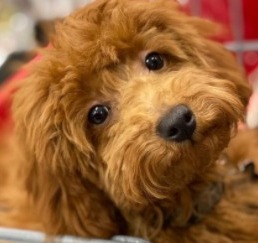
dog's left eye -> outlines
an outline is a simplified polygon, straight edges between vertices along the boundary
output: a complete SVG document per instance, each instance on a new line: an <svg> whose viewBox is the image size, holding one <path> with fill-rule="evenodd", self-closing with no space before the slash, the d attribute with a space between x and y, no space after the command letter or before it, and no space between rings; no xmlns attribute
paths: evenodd
<svg viewBox="0 0 258 243"><path fill-rule="evenodd" d="M88 114L88 120L92 123L98 125L103 123L107 118L109 114L109 110L110 110L107 106L101 105L96 105L91 108Z"/></svg>
<svg viewBox="0 0 258 243"><path fill-rule="evenodd" d="M160 53L152 52L147 55L145 59L145 63L146 67L150 70L158 70L162 68L163 68L164 64L164 61L162 55L158 54Z"/></svg>

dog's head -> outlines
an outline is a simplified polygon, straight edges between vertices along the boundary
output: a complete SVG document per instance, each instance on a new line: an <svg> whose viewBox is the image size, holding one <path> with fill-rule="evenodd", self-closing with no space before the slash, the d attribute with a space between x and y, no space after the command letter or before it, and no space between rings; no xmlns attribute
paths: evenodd
<svg viewBox="0 0 258 243"><path fill-rule="evenodd" d="M249 88L244 76L231 55L222 46L208 39L215 27L209 22L188 16L180 11L178 4L170 0L147 1L143 0L99 0L73 13L57 26L55 40L34 71L17 93L15 100L14 110L18 133L22 142L26 145L27 154L33 158L33 169L37 171L36 180L43 180L48 173L48 178L57 178L58 183L62 184L67 175L89 181L94 185L104 191L120 206L125 203L144 204L156 200L166 200L182 190L197 178L203 177L207 168L214 162L228 143L233 129L242 117L250 94ZM40 194L39 183L34 183L34 191Z"/></svg>

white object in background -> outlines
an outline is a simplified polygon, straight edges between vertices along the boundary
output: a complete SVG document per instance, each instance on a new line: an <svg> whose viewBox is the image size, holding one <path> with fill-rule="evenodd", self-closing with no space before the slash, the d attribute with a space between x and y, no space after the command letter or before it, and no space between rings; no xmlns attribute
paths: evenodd
<svg viewBox="0 0 258 243"><path fill-rule="evenodd" d="M185 5L189 3L189 0L178 0L178 1L181 5Z"/></svg>

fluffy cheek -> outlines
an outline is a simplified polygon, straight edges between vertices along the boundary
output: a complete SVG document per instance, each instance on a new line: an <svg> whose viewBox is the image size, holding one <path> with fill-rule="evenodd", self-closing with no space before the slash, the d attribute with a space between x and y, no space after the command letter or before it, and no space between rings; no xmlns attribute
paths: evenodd
<svg viewBox="0 0 258 243"><path fill-rule="evenodd" d="M119 132L118 135L109 140L106 145L102 149L102 157L106 165L105 176L105 181L104 185L107 186L106 190L113 195L118 204L123 203L124 198L134 203L145 204L149 200L153 201L161 199L170 198L177 191L183 188L191 179L194 175L194 169L196 158L194 151L186 156L182 154L189 150L189 144L182 144L181 146L174 144L167 144L160 139L156 134L152 132L152 126L148 127L148 121L141 120L138 124L127 124L116 126L117 130L125 132ZM109 144L112 144L112 150L110 150Z"/></svg>
<svg viewBox="0 0 258 243"><path fill-rule="evenodd" d="M173 79L169 77L159 77L162 83L153 76L147 80L142 78L127 85L121 94L121 99L119 103L117 119L104 133L99 145L99 152L105 165L103 171L106 189L117 200L116 204L122 204L125 199L135 203L144 204L152 201L171 198L196 178L200 176L219 155L221 151L227 144L230 138L231 130L233 126L241 116L243 109L240 101L237 97L234 85L228 81L215 79L206 74L192 70L175 74ZM157 133L156 127L159 120L169 109L178 104L185 104L192 109L197 121L197 127L192 140L179 143L164 140Z"/></svg>
<svg viewBox="0 0 258 243"><path fill-rule="evenodd" d="M182 190L193 181L196 177L200 178L217 158L222 149L226 146L230 136L229 132L225 130L217 134L207 134L203 140L198 143L185 142L181 144L167 143L150 133L148 129L143 129L144 125L137 127L131 127L132 129L138 130L138 132L123 132L117 136L113 137L110 141L106 140L106 146L103 146L101 156L105 164L105 168L103 172L104 183L106 191L112 195L118 205L123 204L125 200L135 204L147 204L151 201L168 199L173 199L174 195ZM123 126L119 131L125 131L127 126ZM109 144L113 144L111 150Z"/></svg>

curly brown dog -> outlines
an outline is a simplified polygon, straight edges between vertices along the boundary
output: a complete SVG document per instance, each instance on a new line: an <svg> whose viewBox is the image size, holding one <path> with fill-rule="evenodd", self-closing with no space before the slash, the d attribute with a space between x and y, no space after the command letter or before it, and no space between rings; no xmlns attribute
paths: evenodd
<svg viewBox="0 0 258 243"><path fill-rule="evenodd" d="M56 35L50 47L15 94L13 108L15 131L8 135L1 148L0 225L43 230L50 234L70 234L88 237L108 238L115 234L125 234L143 237L155 243L258 242L258 187L256 181L246 172L239 172L233 164L217 162L236 130L238 121L243 119L246 105L251 92L244 75L232 56L219 44L208 39L219 29L211 23L182 13L177 3L170 0L98 0L72 14L56 26Z"/></svg>

